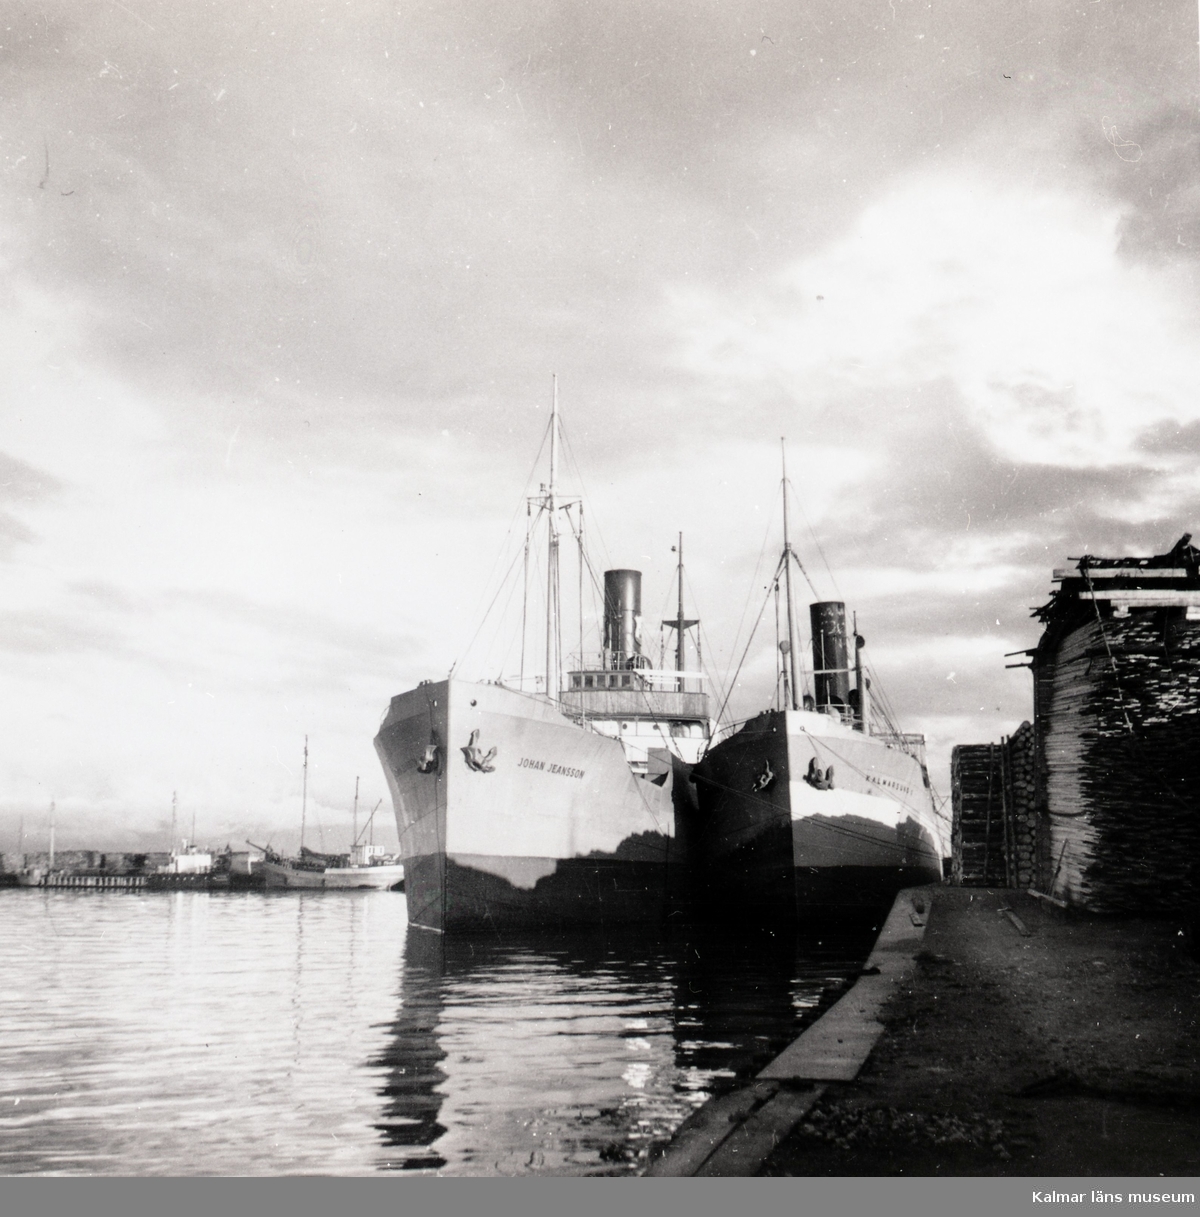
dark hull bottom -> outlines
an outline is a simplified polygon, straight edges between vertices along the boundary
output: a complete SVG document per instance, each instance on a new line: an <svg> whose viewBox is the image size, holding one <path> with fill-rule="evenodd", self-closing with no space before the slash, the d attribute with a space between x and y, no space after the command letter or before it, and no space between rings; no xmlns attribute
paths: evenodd
<svg viewBox="0 0 1200 1217"><path fill-rule="evenodd" d="M862 868L847 866L794 872L790 879L778 879L752 888L736 887L716 879L699 885L691 892L690 915L703 920L782 927L793 924L802 934L815 930L856 932L861 929L880 928L899 890L941 882L940 876L918 868Z"/></svg>
<svg viewBox="0 0 1200 1217"><path fill-rule="evenodd" d="M820 921L843 923L869 921L882 923L900 890L942 881L935 869L915 867L862 867L847 865L794 871L794 902L797 918L802 926Z"/></svg>
<svg viewBox="0 0 1200 1217"><path fill-rule="evenodd" d="M488 859L490 870L510 870L518 881L458 863L440 854L405 859L409 924L439 931L491 932L508 927L520 928L595 927L661 923L669 913L671 868L668 862L611 858L579 858L558 860L553 873L540 878L530 887L518 877L541 863L538 859Z"/></svg>
<svg viewBox="0 0 1200 1217"><path fill-rule="evenodd" d="M893 848L894 864L853 862L808 867L793 862L793 834L790 825L780 825L766 831L742 847L729 852L698 875L693 901L697 912L733 921L782 924L794 921L801 932L814 928L852 929L880 924L901 889L942 881L935 861L913 864Z"/></svg>

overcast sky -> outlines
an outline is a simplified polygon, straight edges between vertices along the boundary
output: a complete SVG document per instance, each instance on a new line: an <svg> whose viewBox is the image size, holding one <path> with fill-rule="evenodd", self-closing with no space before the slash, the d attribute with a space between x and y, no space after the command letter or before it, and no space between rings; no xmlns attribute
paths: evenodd
<svg viewBox="0 0 1200 1217"><path fill-rule="evenodd" d="M1197 9L1192 1L790 0L786 3L290 3L34 2L5 8L0 53L0 330L1 848L43 848L48 804L57 801L61 845L165 843L172 790L203 840L272 831L280 844L298 826L303 735L311 736L311 797L327 845L345 844L356 774L368 809L386 790L370 741L390 696L449 669L489 678L513 669L512 643L491 626L467 647L521 537L523 498L548 415L554 371L572 454L563 488L585 493L596 564L642 568L650 633L670 592L675 532L685 531L690 588L714 673L728 674L763 595L762 548L778 546L779 436L788 436L798 549L821 594L848 600L902 727L928 733L934 782L946 794L952 744L997 739L1030 714L1029 673L1005 670L1005 654L1037 640L1028 609L1047 598L1051 568L1080 553L1160 553L1200 520L1200 352ZM765 620L730 706L749 714L772 697L773 620Z"/></svg>

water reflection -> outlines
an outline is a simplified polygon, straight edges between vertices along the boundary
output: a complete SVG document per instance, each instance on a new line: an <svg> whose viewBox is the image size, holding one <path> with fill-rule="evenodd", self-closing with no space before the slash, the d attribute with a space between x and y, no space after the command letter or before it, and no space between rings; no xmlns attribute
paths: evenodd
<svg viewBox="0 0 1200 1217"><path fill-rule="evenodd" d="M526 936L502 941L445 940L407 927L404 896L393 893L210 893L199 891L136 895L16 889L0 893L0 1174L368 1174L380 1170L456 1174L627 1174L703 1100L756 1070L795 1034L829 984L853 970L866 947L738 938L684 928L661 937Z"/></svg>
<svg viewBox="0 0 1200 1217"><path fill-rule="evenodd" d="M387 1149L383 1169L465 1174L628 1174L637 1170L655 1141L665 1139L696 1106L759 1070L813 1017L821 998L855 968L870 944L859 939L819 944L776 935L730 937L708 928L685 927L662 936L512 935L500 940L448 940L421 930L408 930L402 966L401 1003L385 1049L371 1064L385 1071L383 1117L376 1126Z"/></svg>
<svg viewBox="0 0 1200 1217"><path fill-rule="evenodd" d="M430 1147L448 1131L437 1119L443 1099L438 1089L448 1076L439 1066L446 1055L435 1034L442 1011L442 984L444 977L444 953L439 935L408 930L403 963L403 1002L389 1032L390 1038L384 1051L370 1066L386 1071L386 1081L380 1092L387 1101L381 1119L375 1125L387 1147L396 1150L381 1163L383 1170L437 1169L447 1162Z"/></svg>

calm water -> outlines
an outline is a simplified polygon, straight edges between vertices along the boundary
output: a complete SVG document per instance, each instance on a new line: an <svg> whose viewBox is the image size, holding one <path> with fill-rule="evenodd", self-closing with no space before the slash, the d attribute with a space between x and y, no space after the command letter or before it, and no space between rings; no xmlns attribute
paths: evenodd
<svg viewBox="0 0 1200 1217"><path fill-rule="evenodd" d="M517 939L449 943L407 926L404 896L395 893L247 894L184 892L143 895L5 890L0 902L0 1174L363 1174L389 1170L470 1174L634 1174L649 1143L668 1135L697 1104L763 1065L794 1036L826 990L856 966L868 944L798 948L792 943L714 941L712 935L680 931L670 937Z"/></svg>

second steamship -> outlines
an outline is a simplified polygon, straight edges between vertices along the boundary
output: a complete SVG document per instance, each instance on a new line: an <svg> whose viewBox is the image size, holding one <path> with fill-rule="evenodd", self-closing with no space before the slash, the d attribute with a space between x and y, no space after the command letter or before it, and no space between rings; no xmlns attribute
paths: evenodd
<svg viewBox="0 0 1200 1217"><path fill-rule="evenodd" d="M560 523L564 518L580 545L581 584L585 568L580 501L560 495L557 483L559 424L556 394L549 427L550 480L530 502L547 534L545 669L531 690L523 678L482 683L456 678L425 682L393 698L375 741L394 802L411 924L440 932L484 930L511 925L599 925L651 921L664 916L683 876L675 820L694 806L695 791L686 778L712 737L709 701L701 671L686 670L685 636L698 622L684 619L682 549L680 538L678 618L663 624L676 630L675 668L653 667L641 639L641 575L634 570L604 572L602 649L563 668L559 559Z"/></svg>
<svg viewBox="0 0 1200 1217"><path fill-rule="evenodd" d="M783 481L784 546L773 584L786 595L786 639L779 644L781 705L765 711L713 746L692 775L698 790L696 861L708 906L722 916L775 921L782 918L825 924L878 918L901 888L939 881L942 875L940 836L924 756L924 736L900 733L880 714L873 714L869 682L864 673L862 637L853 632L853 664L843 602L823 601L810 605L813 662L811 692L800 664L792 585L793 566L803 570L788 538L786 468Z"/></svg>

